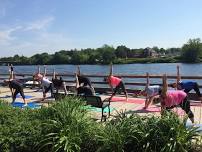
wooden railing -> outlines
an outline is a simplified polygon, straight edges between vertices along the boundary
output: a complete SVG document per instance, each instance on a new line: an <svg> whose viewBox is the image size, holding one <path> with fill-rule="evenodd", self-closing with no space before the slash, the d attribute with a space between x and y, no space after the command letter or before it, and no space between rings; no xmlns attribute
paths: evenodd
<svg viewBox="0 0 202 152"><path fill-rule="evenodd" d="M138 89L138 86L144 87L146 84L146 75L114 75L125 79L129 79L133 81L124 81L127 89L130 91L136 90L136 86ZM103 78L107 76L105 75L98 74L94 75L85 74L85 76L89 77L92 81L92 83L96 86L94 87L98 89L101 88L106 89L108 88L107 83L103 81ZM70 74L60 73L56 75L58 76L62 76L64 80L68 83L75 83L75 76L74 74ZM158 83L150 83L150 85L161 85L162 79L162 75L151 75L149 76L150 82L154 81L151 79L157 79ZM15 77L18 79L28 79L26 78L32 79L33 75L34 74L27 73L21 74L15 74ZM202 80L202 76L181 76L181 79L189 79L194 81L198 81ZM167 75L168 81L171 80L174 82L176 82L176 77L178 76L172 75ZM10 78L9 77L9 74L0 74L0 78L1 80ZM49 73L45 75L48 76L46 77L52 78L53 73ZM142 82L136 82L134 81L141 78ZM202 88L202 84L199 83L199 87ZM107 85L104 87L100 87L100 85ZM101 80L92 80L95 79L98 78ZM132 90L131 87L128 86L132 86Z"/></svg>

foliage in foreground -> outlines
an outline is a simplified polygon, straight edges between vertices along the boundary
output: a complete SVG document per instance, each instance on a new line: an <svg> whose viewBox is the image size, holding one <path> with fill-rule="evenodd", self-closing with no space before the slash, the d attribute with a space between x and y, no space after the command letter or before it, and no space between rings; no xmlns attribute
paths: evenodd
<svg viewBox="0 0 202 152"><path fill-rule="evenodd" d="M127 116L123 113L120 113L110 121L103 124L95 122L90 116L88 110L84 106L85 102L77 98L67 98L56 103L49 107L44 107L37 110L23 109L13 108L7 104L0 102L0 151L57 151L61 152L66 151L70 152L71 151L98 151L102 152L113 151L119 152L123 151L127 152L136 151L146 151L150 152L169 151L196 151L199 146L199 141L200 137L195 127L186 128L184 122L181 122L175 114L171 113L167 113L161 117L153 117L133 115Z"/></svg>
<svg viewBox="0 0 202 152"><path fill-rule="evenodd" d="M191 150L192 146L194 140L198 142L199 136L195 128L186 128L185 123L180 121L176 115L172 113L167 113L160 118L152 116L153 117L143 116L141 117L137 115L132 115L128 117L123 113L120 113L118 117L107 123L104 134L100 136L103 143L103 151L124 151L128 152L133 151L139 151L158 152L162 151L163 152L168 151L166 152L174 151L178 152Z"/></svg>

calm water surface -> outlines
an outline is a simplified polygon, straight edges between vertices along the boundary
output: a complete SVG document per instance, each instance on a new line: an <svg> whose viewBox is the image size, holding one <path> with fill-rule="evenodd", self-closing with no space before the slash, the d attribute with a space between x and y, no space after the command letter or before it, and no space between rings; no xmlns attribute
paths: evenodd
<svg viewBox="0 0 202 152"><path fill-rule="evenodd" d="M137 75L146 74L144 73L148 72L151 74L162 74L166 73L168 75L176 75L176 66L179 65L180 67L180 74L189 76L191 75L198 76L202 75L202 64L193 64L173 63L158 63L154 64L128 64L114 65L113 68L113 73L116 74L121 74ZM106 74L106 76L109 72L109 66L107 65L80 65L80 67L81 73L86 74ZM75 72L78 66L74 65L48 65L47 68L47 73L52 73L54 68L55 68L56 72L61 73L71 74ZM39 66L33 65L35 66L16 66L14 67L15 73L29 73L31 74L37 71L38 67ZM8 66L0 66L0 73L8 73ZM136 81L134 82L141 82L146 80L144 79L137 79L133 80L124 78L125 83L126 82ZM159 80L152 79L151 81L153 81L151 83L159 82ZM198 80L196 81L202 84L202 81ZM41 70L43 73L43 66L41 66ZM98 77L97 80L99 79Z"/></svg>
<svg viewBox="0 0 202 152"><path fill-rule="evenodd" d="M113 70L114 74L135 74L139 75L144 74L148 72L152 74L161 74L165 73L169 75L175 75L176 73L176 65L180 65L180 73L183 75L194 75L199 76L197 75L202 75L202 64L192 64L172 63L157 63L155 64L127 64L115 65L113 66ZM107 65L80 65L81 72L85 74L108 74L109 70L109 66ZM52 72L55 67L56 72L61 73L73 73L77 70L75 65L48 65L47 68L47 72ZM32 73L36 71L37 71L37 66L15 66L15 72L18 73ZM8 73L8 66L0 66L0 73ZM41 66L41 71L43 71L43 66Z"/></svg>

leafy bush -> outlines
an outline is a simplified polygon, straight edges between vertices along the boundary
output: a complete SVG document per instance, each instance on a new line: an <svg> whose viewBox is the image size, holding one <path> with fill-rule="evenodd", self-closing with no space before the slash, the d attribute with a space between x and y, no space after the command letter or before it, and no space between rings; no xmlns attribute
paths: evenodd
<svg viewBox="0 0 202 152"><path fill-rule="evenodd" d="M167 113L163 116L161 118L152 116L153 117L134 115L130 115L128 118L124 113L120 113L119 116L114 119L106 124L105 131L99 136L101 141L104 141L100 151L124 151L129 152L134 150L139 152L144 151L152 152L152 151L156 152L163 151L186 151L190 149L194 139L197 140L199 136L195 128L186 128L185 123L180 121L176 115L172 113Z"/></svg>
<svg viewBox="0 0 202 152"><path fill-rule="evenodd" d="M53 105L36 110L14 108L5 103L0 102L0 151L17 151L19 152L24 151L28 152L35 151L59 151L61 152L66 151L70 152L71 151L91 152L98 151L102 152L113 151L119 152L124 151L126 152L137 151L141 152L146 151L150 152L173 151L200 151L201 147L200 143L201 143L199 134L194 127L186 128L185 126L185 122L181 121L174 113L165 113L162 117L146 116L141 116L134 114L129 116L124 112L120 113L111 120L105 123L96 123L90 116L88 110L84 108L85 102L78 98L70 97L54 103Z"/></svg>
<svg viewBox="0 0 202 152"><path fill-rule="evenodd" d="M38 141L42 139L43 137L41 134L42 129L41 125L41 121L39 119L35 119L34 116L37 111L34 111L30 109L24 109L14 108L6 104L7 103L0 102L0 151L35 151L36 149L35 145L39 143Z"/></svg>
<svg viewBox="0 0 202 152"><path fill-rule="evenodd" d="M75 98L70 98L66 99L63 99L55 104L51 107L49 109L53 111L51 118L44 123L44 128L49 128L47 135L41 143L40 146L41 151L46 151L44 150L48 149L48 151L78 151L85 150L87 151L96 149L95 145L96 141L96 134L99 130L99 127L97 123L90 118L87 111L84 107L84 103L81 99ZM92 147L95 147L95 148L92 149Z"/></svg>

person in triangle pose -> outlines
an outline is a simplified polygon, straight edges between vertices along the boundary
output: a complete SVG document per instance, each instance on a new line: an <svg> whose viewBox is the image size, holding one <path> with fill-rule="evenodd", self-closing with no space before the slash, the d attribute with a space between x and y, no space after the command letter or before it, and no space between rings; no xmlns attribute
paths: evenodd
<svg viewBox="0 0 202 152"><path fill-rule="evenodd" d="M77 72L75 74L76 79L76 83L77 95L95 95L95 91L91 81L89 78L83 75L81 75L80 68L81 67L77 66Z"/></svg>
<svg viewBox="0 0 202 152"><path fill-rule="evenodd" d="M27 106L27 100L26 102L25 97L23 89L23 84L19 81L16 79L14 79L14 74L13 67L12 63L9 70L10 71L10 75L9 80L4 80L4 83L9 86L12 96L12 103L14 103L16 99L17 94L20 93L21 97L22 96L24 103L23 107L24 106Z"/></svg>
<svg viewBox="0 0 202 152"><path fill-rule="evenodd" d="M179 106L185 111L192 123L194 123L194 115L192 111L191 110L190 106L190 102L187 98L187 94L184 91L180 90L167 90L168 87L167 82L167 77L164 73L163 78L163 87L161 92L160 93L161 112L162 114L164 110L168 110L173 108L177 106Z"/></svg>
<svg viewBox="0 0 202 152"><path fill-rule="evenodd" d="M111 63L109 76L104 78L104 80L106 83L107 81L112 91L112 94L109 99L112 99L113 95L114 97L116 93L120 90L122 90L124 92L126 99L127 102L128 100L128 95L127 91L125 87L125 85L122 80L122 79L115 76L113 76L113 68Z"/></svg>
<svg viewBox="0 0 202 152"><path fill-rule="evenodd" d="M54 68L53 73L52 82L55 89L56 89L56 92L57 94L60 88L64 90L65 95L67 95L67 90L65 81L63 80L61 76L60 76L59 80L56 74L55 70Z"/></svg>
<svg viewBox="0 0 202 152"><path fill-rule="evenodd" d="M152 103L154 99L158 99L159 97L159 93L161 90L162 89L161 86L157 85L150 85L149 80L149 74L147 71L146 75L147 81L145 89L138 94L138 95L142 95L146 97L145 101L145 105L144 109L147 109L148 108L151 103L152 105Z"/></svg>
<svg viewBox="0 0 202 152"><path fill-rule="evenodd" d="M53 84L46 76L46 68L44 65L44 74L36 73L34 76L34 80L38 81L39 82L40 82L43 92L43 97L41 101L44 101L46 97L47 92L50 91L51 91L51 97L54 97L53 92Z"/></svg>
<svg viewBox="0 0 202 152"><path fill-rule="evenodd" d="M179 72L180 74L179 69L179 65L177 65L177 82L175 83L170 84L171 87L174 88L175 88L179 90L184 90L185 93L189 93L191 90L194 90L199 98L200 98L201 101L202 99L202 95L201 95L198 83L194 81L189 81L191 80L187 81L182 81Z"/></svg>

